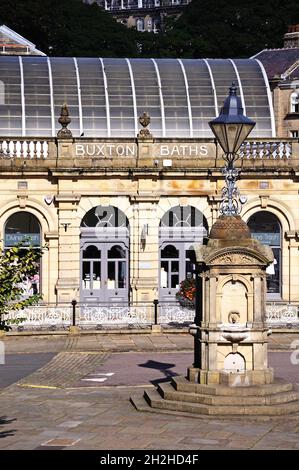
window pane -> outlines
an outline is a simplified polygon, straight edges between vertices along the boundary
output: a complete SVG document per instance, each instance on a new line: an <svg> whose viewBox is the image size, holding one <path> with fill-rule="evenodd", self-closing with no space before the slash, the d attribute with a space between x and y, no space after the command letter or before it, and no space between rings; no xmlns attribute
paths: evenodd
<svg viewBox="0 0 299 470"><path fill-rule="evenodd" d="M278 248L272 248L274 256L274 260L272 264L266 269L267 275L267 292L270 293L279 293L280 291L280 277L281 255L281 250Z"/></svg>
<svg viewBox="0 0 299 470"><path fill-rule="evenodd" d="M82 288L85 289L90 289L90 262L83 262L82 271Z"/></svg>
<svg viewBox="0 0 299 470"><path fill-rule="evenodd" d="M248 224L253 238L257 239L263 244L270 246L272 248L274 256L274 262L266 268L267 278L267 292L273 294L280 294L281 262L281 227L278 218L272 213L265 211L259 211L249 219Z"/></svg>
<svg viewBox="0 0 299 470"><path fill-rule="evenodd" d="M177 275L172 275L171 278L171 288L175 288L179 289L179 276Z"/></svg>
<svg viewBox="0 0 299 470"><path fill-rule="evenodd" d="M108 262L108 273L107 288L110 289L114 289L116 288L115 277L115 262Z"/></svg>
<svg viewBox="0 0 299 470"><path fill-rule="evenodd" d="M171 270L174 274L174 272L179 272L179 262L177 261L172 261L171 264Z"/></svg>
<svg viewBox="0 0 299 470"><path fill-rule="evenodd" d="M125 262L121 261L123 262L118 262L118 288L126 288L126 262Z"/></svg>
<svg viewBox="0 0 299 470"><path fill-rule="evenodd" d="M22 242L29 246L29 245L38 246L40 245L40 227L39 223L37 219L33 214L23 211L19 211L9 217L6 223L5 228L5 247L13 246L20 242Z"/></svg>
<svg viewBox="0 0 299 470"><path fill-rule="evenodd" d="M93 289L100 289L101 287L101 262L94 262L93 265Z"/></svg>
<svg viewBox="0 0 299 470"><path fill-rule="evenodd" d="M118 245L114 245L108 252L108 258L125 258L126 256L124 249L120 246Z"/></svg>
<svg viewBox="0 0 299 470"><path fill-rule="evenodd" d="M96 246L92 245L89 245L83 252L83 258L88 259L94 259L101 258L101 252Z"/></svg>
<svg viewBox="0 0 299 470"><path fill-rule="evenodd" d="M160 280L160 287L163 288L167 288L168 286L168 261L162 261L161 263Z"/></svg>
<svg viewBox="0 0 299 470"><path fill-rule="evenodd" d="M179 253L177 249L172 245L167 245L161 252L161 258L177 258L179 257Z"/></svg>

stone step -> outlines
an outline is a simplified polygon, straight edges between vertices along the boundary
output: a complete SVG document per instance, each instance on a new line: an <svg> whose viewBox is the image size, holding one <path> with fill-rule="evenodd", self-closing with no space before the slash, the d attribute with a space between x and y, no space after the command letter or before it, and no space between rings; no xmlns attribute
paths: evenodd
<svg viewBox="0 0 299 470"><path fill-rule="evenodd" d="M197 414L219 416L226 416L230 415L235 416L277 416L288 415L299 412L299 401L274 405L253 405L249 406L223 405L224 406L216 405L208 405L188 402L168 400L162 397L157 390L144 391L144 398L151 407L158 409L192 413L193 414Z"/></svg>
<svg viewBox="0 0 299 470"><path fill-rule="evenodd" d="M188 381L186 377L180 376L172 378L173 387L177 390L192 393L197 393L206 395L237 396L263 396L286 392L293 390L293 385L287 382L282 379L278 378L271 384L255 386L233 387L217 384L206 385Z"/></svg>
<svg viewBox="0 0 299 470"><path fill-rule="evenodd" d="M158 386L158 391L164 399L168 400L189 402L192 403L197 403L209 405L240 405L244 406L259 405L272 405L276 404L287 403L298 400L299 402L299 392L293 391L278 393L272 395L260 396L247 396L209 395L175 390L172 384L168 383L164 383L159 385Z"/></svg>

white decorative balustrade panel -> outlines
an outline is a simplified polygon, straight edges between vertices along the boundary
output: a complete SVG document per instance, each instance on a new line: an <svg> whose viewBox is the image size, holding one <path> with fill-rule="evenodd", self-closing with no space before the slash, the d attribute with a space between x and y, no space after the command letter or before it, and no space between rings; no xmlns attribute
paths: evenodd
<svg viewBox="0 0 299 470"><path fill-rule="evenodd" d="M290 159L292 155L292 141L279 141L281 142L273 141L264 142L256 141L249 141L241 145L240 151L240 157L244 159L269 159L273 160L278 159Z"/></svg>
<svg viewBox="0 0 299 470"><path fill-rule="evenodd" d="M4 158L7 159L11 158L34 159L44 159L48 158L49 150L49 146L47 141L43 140L0 140L0 158Z"/></svg>
<svg viewBox="0 0 299 470"><path fill-rule="evenodd" d="M266 322L270 324L282 324L289 323L293 324L299 323L298 310L298 305L291 305L286 304L282 305L276 304L278 305L266 305Z"/></svg>
<svg viewBox="0 0 299 470"><path fill-rule="evenodd" d="M103 325L136 324L151 324L153 317L153 305L148 305L132 306L116 305L102 306L98 305L94 306L86 305L80 305L78 308L78 326L91 325Z"/></svg>
<svg viewBox="0 0 299 470"><path fill-rule="evenodd" d="M178 323L176 324L194 322L195 311L187 308L182 307L179 305L163 304L159 304L159 310L158 323L161 324Z"/></svg>

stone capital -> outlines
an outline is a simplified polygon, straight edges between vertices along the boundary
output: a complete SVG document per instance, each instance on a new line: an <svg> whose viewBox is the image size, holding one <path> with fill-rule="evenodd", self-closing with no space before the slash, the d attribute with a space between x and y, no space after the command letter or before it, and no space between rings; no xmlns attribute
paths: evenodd
<svg viewBox="0 0 299 470"><path fill-rule="evenodd" d="M45 240L53 240L57 239L57 240L59 239L59 235L58 231L49 231L51 232L47 232L44 234Z"/></svg>

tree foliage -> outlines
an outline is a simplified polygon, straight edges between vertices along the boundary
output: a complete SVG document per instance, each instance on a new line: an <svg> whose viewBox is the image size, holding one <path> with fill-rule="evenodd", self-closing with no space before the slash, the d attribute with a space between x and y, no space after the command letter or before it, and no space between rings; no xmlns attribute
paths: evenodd
<svg viewBox="0 0 299 470"><path fill-rule="evenodd" d="M97 4L88 5L79 0L7 0L0 3L0 23L9 27L37 45L37 47L48 55L57 56L100 56L113 57L137 54L136 43L134 39L135 32L116 22L111 15L102 10Z"/></svg>
<svg viewBox="0 0 299 470"><path fill-rule="evenodd" d="M79 0L7 0L0 3L0 24L5 24L36 44L38 48L49 55L64 56L143 57L183 57L188 58L211 57L250 57L264 48L281 47L283 35L290 24L299 23L299 13L298 0L250 0L193 0L184 10L179 19L167 21L166 31L160 34L148 33L140 33L133 29L129 29L115 21L111 14L107 13L96 4L88 5Z"/></svg>
<svg viewBox="0 0 299 470"><path fill-rule="evenodd" d="M299 23L299 11L298 0L269 0L265 1L255 0L210 0L193 0L176 23L171 33L176 38L175 29L186 34L188 38L187 42L179 50L184 56L201 57L250 57L265 48L283 47L283 35L288 31L288 25Z"/></svg>
<svg viewBox="0 0 299 470"><path fill-rule="evenodd" d="M12 311L16 311L21 310L36 303L42 298L40 294L26 295L26 282L34 277L38 272L39 260L42 254L42 250L38 248L28 247L24 243L20 243L15 246L4 251L0 257L0 330L10 330L9 323L16 323L22 320L9 320L4 318Z"/></svg>

